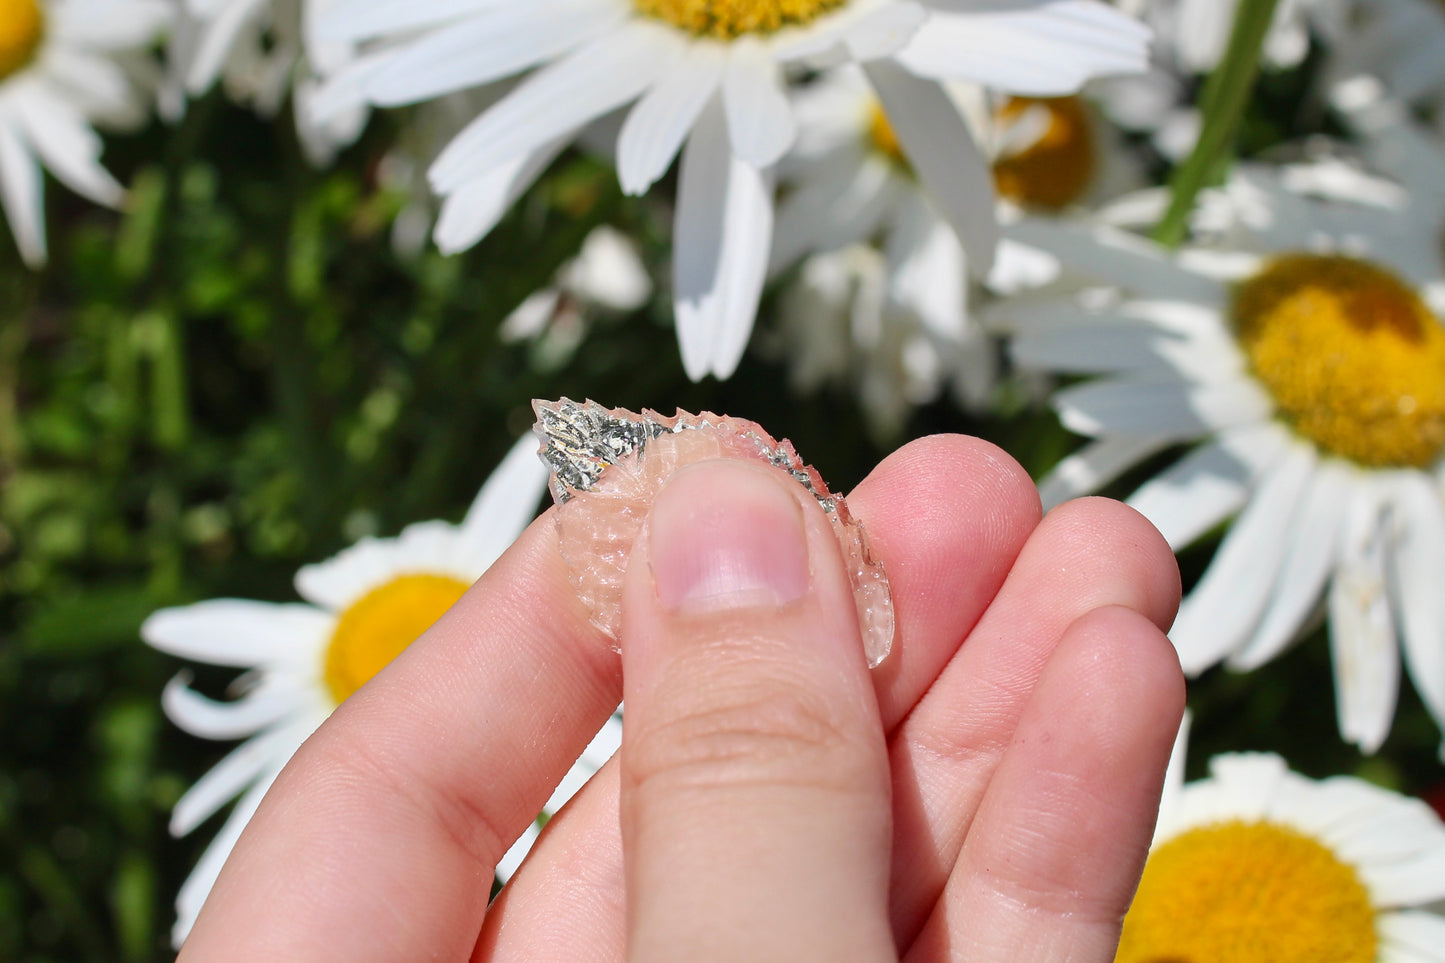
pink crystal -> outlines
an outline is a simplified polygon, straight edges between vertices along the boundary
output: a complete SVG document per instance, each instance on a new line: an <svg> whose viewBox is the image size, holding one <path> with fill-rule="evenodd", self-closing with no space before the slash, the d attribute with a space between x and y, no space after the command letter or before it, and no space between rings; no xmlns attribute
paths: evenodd
<svg viewBox="0 0 1445 963"><path fill-rule="evenodd" d="M639 415L623 409L607 409L590 400L582 405L564 398L556 402L533 400L538 420L533 430L542 442L540 455L552 471L550 489L559 508L556 514L561 550L572 580L595 625L616 640L619 626L622 579L633 542L655 495L680 466L709 458L734 457L764 462L788 474L812 494L826 513L838 539L857 604L859 625L870 667L879 665L891 649L895 623L887 577L881 563L870 552L862 523L853 518L842 496L831 493L815 469L803 462L788 440L778 441L754 422L706 412L695 415L680 411L668 418L646 408Z"/></svg>

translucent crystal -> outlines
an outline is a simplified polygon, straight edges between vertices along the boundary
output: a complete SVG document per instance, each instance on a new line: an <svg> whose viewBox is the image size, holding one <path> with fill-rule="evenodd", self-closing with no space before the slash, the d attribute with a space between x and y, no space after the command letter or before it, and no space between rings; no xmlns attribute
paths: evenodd
<svg viewBox="0 0 1445 963"><path fill-rule="evenodd" d="M816 470L802 461L788 440L777 441L754 422L706 412L694 415L680 410L670 418L645 408L639 415L623 409L607 409L591 401L580 404L564 398L555 402L534 400L535 432L543 445L539 454L551 470L550 490L560 510L556 513L561 549L574 585L589 610L593 624L616 640L619 626L622 579L632 545L654 497L672 473L685 464L710 458L735 457L764 462L784 471L812 495L827 515L840 545L857 606L859 625L870 667L879 665L891 649L895 623L888 581L882 565L870 552L863 526L850 513L843 497L830 492Z"/></svg>

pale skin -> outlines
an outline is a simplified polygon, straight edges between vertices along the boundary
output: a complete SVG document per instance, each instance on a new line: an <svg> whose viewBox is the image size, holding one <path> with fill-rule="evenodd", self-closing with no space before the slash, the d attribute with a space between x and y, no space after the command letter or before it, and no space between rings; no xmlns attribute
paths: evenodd
<svg viewBox="0 0 1445 963"><path fill-rule="evenodd" d="M1072 501L1042 518L1032 482L1004 452L974 438L936 435L892 454L848 498L890 576L898 623L893 654L878 670L867 669L838 548L816 503L773 470L738 462L705 462L679 471L660 493L626 570L621 657L589 623L570 586L551 518L543 516L433 628L338 710L291 761L242 837L181 954L183 961L713 961L1110 961L1148 849L1165 768L1184 704L1184 683L1166 631L1179 601L1179 578L1169 547L1138 513L1104 498ZM627 707L623 749L549 825L519 873L489 908L493 867L624 694Z"/></svg>

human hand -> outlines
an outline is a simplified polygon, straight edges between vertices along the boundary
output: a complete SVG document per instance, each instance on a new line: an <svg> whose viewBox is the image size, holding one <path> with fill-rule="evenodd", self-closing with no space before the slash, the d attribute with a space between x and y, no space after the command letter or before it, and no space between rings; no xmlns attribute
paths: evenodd
<svg viewBox="0 0 1445 963"><path fill-rule="evenodd" d="M1042 520L1030 479L1001 451L973 439L943 435L914 442L885 460L848 500L890 576L898 625L893 654L877 671L867 671L836 543L816 504L776 475L743 463L708 463L679 472L661 492L628 568L621 659L589 622L569 583L550 518L534 524L445 617L335 713L291 761L241 838L182 952L182 959L571 961L616 959L1109 960L1144 859L1184 693L1176 658L1163 632L1178 605L1179 583L1170 549L1137 513L1101 498L1069 502ZM487 907L493 868L624 693L628 706L623 749L554 819L498 901Z"/></svg>

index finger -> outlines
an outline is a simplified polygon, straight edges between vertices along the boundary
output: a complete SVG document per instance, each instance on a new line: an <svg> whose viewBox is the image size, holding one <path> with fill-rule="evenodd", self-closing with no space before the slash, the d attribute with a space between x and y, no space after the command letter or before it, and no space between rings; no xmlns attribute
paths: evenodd
<svg viewBox="0 0 1445 963"><path fill-rule="evenodd" d="M299 751L276 782L237 844L182 950L182 960L345 960L467 957L480 929L498 860L542 808L550 793L621 699L621 664L608 639L593 627L568 578L550 511L542 516L438 622L337 710Z"/></svg>

